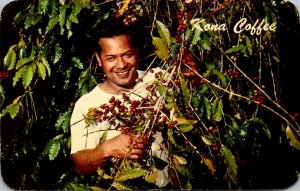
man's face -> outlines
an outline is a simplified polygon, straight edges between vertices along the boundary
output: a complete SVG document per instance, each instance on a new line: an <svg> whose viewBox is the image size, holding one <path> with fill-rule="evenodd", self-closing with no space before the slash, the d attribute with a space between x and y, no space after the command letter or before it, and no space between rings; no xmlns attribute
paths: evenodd
<svg viewBox="0 0 300 191"><path fill-rule="evenodd" d="M101 38L98 43L101 47L101 52L98 58L99 63L103 70L107 78L106 82L114 88L132 88L135 84L135 80L137 77L137 49L131 45L131 37L128 35L120 35L115 37L107 38Z"/></svg>

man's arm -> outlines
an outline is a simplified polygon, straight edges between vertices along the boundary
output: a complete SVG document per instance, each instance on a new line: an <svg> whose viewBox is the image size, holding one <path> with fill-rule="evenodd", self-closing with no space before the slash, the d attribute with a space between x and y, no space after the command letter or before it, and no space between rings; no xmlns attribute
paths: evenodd
<svg viewBox="0 0 300 191"><path fill-rule="evenodd" d="M88 174L93 173L97 171L98 167L104 167L106 162L111 158L120 158L118 159L126 158L132 160L138 160L143 158L147 152L149 145L148 139L141 137L137 137L125 134L121 134L100 144L96 148L92 149L85 149L72 154L71 156L73 161L75 165L75 170L80 174Z"/></svg>

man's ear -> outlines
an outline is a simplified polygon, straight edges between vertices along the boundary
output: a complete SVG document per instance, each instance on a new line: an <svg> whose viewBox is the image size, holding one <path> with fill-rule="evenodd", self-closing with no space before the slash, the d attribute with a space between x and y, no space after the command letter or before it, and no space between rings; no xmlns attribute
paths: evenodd
<svg viewBox="0 0 300 191"><path fill-rule="evenodd" d="M98 63L101 68L102 66L102 64L100 56L98 52L96 51L94 51L94 55L95 55Z"/></svg>

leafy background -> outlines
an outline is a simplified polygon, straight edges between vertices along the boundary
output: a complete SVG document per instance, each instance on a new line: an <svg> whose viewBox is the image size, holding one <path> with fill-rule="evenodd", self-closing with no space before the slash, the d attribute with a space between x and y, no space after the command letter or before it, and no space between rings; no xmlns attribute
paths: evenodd
<svg viewBox="0 0 300 191"><path fill-rule="evenodd" d="M179 52L185 47L190 49L196 56L202 78L202 84L193 89L193 106L198 108L205 125L212 126L220 143L227 146L216 148L218 152L225 153L232 158L217 165L218 153L207 154L213 163L203 162L209 169L216 168L215 176L201 164L189 167L193 175L182 174L186 188L245 188L285 188L291 185L299 178L299 128L297 115L299 111L298 73L299 37L299 20L293 6L280 0L272 1L266 0L258 2L244 1L182 1L128 1L56 0L39 0L33 1L25 0L11 3L3 11L1 17L1 82L0 90L1 96L1 168L4 181L11 187L18 189L86 189L97 183L97 176L86 177L76 176L69 156L70 146L69 120L74 104L77 99L103 80L103 74L96 64L90 43L98 23L109 16L118 13L138 29L137 37L141 42L140 48L148 51L141 51L141 63L151 63L154 59L153 66L165 63L167 67L176 59ZM240 36L230 31L216 33L193 30L189 21L193 18L204 18L209 23L227 23L229 29L243 16L254 22L257 18L278 23L276 33L263 33L257 36L244 31ZM189 135L189 140L202 148L211 148L207 140L199 143L199 137ZM158 28L165 28L169 31L171 42L167 43ZM210 84L214 84L226 90L218 92ZM140 69L146 69L148 64L143 64ZM220 107L223 103L224 110L214 109ZM197 132L195 127L189 134ZM207 138L215 138L210 133ZM231 102L226 102L231 95ZM223 120L230 119L230 123ZM183 11L183 16L178 16Z"/></svg>

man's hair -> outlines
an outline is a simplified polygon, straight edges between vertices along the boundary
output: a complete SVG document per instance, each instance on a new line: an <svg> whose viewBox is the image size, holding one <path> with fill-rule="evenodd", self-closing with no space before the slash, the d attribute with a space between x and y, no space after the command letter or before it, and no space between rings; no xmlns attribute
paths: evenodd
<svg viewBox="0 0 300 191"><path fill-rule="evenodd" d="M136 41L133 39L135 34L135 31L132 29L135 27L131 26L126 26L124 25L122 20L120 19L108 19L101 21L101 22L96 28L96 29L93 40L94 42L94 49L99 52L101 51L101 48L99 44L98 43L100 38L110 38L121 35L129 35L131 38L131 42L132 46L137 47Z"/></svg>

